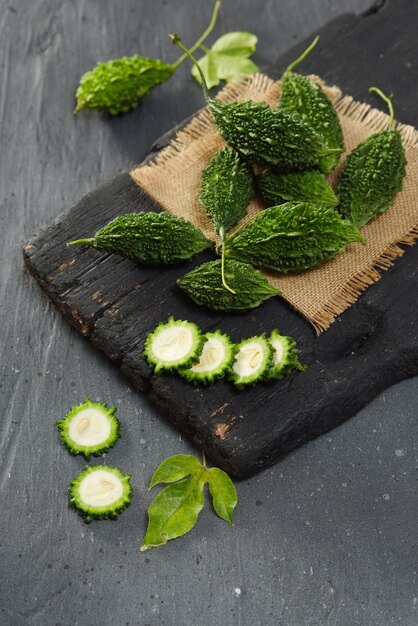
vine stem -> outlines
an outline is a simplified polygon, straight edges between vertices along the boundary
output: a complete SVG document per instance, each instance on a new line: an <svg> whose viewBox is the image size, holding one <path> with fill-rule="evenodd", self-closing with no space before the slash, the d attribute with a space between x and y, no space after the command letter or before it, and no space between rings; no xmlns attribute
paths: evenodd
<svg viewBox="0 0 418 626"><path fill-rule="evenodd" d="M394 109L392 101L393 94L389 95L391 96L386 96L379 88L375 87L370 87L368 92L373 92L378 94L386 103L388 105L389 111L389 116L388 129L389 129L393 126L394 118Z"/></svg>
<svg viewBox="0 0 418 626"><path fill-rule="evenodd" d="M213 10L210 22L208 26L201 36L190 49L189 52L192 53L199 48L212 31L215 25L220 6L221 6L221 0L216 0ZM180 56L178 60L173 64L174 69L177 69L182 62L186 59L188 55L186 51L184 51L184 54Z"/></svg>
<svg viewBox="0 0 418 626"><path fill-rule="evenodd" d="M198 70L202 83L203 92L205 100L209 105L210 97L208 87L203 73L201 68L198 62L191 52L194 51L194 47L189 50L183 44L180 37L176 34L171 34L169 35L174 45L177 45L184 52L184 56L189 57Z"/></svg>
<svg viewBox="0 0 418 626"><path fill-rule="evenodd" d="M221 275L222 283L223 287L233 294L236 295L237 292L230 288L225 279L225 230L223 226L218 230L221 238Z"/></svg>
<svg viewBox="0 0 418 626"><path fill-rule="evenodd" d="M67 243L68 246L71 246L80 244L87 245L91 245L94 240L94 238L84 238L76 240Z"/></svg>
<svg viewBox="0 0 418 626"><path fill-rule="evenodd" d="M205 468L206 466L206 458L204 450L202 448L202 464Z"/></svg>
<svg viewBox="0 0 418 626"><path fill-rule="evenodd" d="M288 66L286 71L291 71L305 59L306 57L316 45L319 40L319 35L317 35L310 45L306 49L299 57Z"/></svg>

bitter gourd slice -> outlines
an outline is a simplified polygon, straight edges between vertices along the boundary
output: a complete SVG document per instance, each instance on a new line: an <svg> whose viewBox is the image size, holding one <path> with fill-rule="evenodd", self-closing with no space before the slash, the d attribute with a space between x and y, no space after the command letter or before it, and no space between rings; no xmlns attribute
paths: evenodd
<svg viewBox="0 0 418 626"><path fill-rule="evenodd" d="M176 370L181 367L187 368L199 359L204 343L204 337L197 325L191 322L183 320L175 320L171 315L166 323L160 323L154 331L148 335L145 344L144 351L144 355L150 366L154 368L155 373L158 374L164 371Z"/></svg>
<svg viewBox="0 0 418 626"><path fill-rule="evenodd" d="M173 35L172 39L191 59L197 68L201 76L204 96L214 121L219 131L227 143L240 153L251 161L263 164L267 163L283 171L289 171L316 167L324 157L341 153L339 148L330 148L319 134L298 115L279 108L273 109L265 103L257 103L252 101L227 103L210 98L203 74L195 58L183 45L177 35Z"/></svg>
<svg viewBox="0 0 418 626"><path fill-rule="evenodd" d="M349 242L364 241L359 231L350 221L342 219L340 215L332 209L309 203L286 203L279 206L269 208L255 215L253 219L225 240L225 254L227 258L234 258L243 262L283 273L313 268L343 251Z"/></svg>
<svg viewBox="0 0 418 626"><path fill-rule="evenodd" d="M92 246L100 250L120 255L132 261L148 265L154 265L175 264L187 261L197 254L213 244L201 231L188 221L165 212L142 212L122 215L117 217L97 232L93 238L81 239L70 242L68 245L82 244Z"/></svg>
<svg viewBox="0 0 418 626"><path fill-rule="evenodd" d="M393 128L394 112L392 102L379 90L375 88L370 88L377 93L388 103L390 114L388 126L386 130L374 133L356 147L346 160L340 179L338 192L340 200L338 211L345 217L351 220L359 229L376 216L387 211L393 202L398 192L402 191L406 162L405 153L399 131Z"/></svg>
<svg viewBox="0 0 418 626"><path fill-rule="evenodd" d="M235 347L228 335L218 330L214 332L209 332L204 335L205 339L202 352L198 361L188 369L179 369L180 375L190 382L195 384L200 383L208 384L223 376L232 364L235 352Z"/></svg>
<svg viewBox="0 0 418 626"><path fill-rule="evenodd" d="M298 357L298 350L296 346L296 341L291 337L281 335L277 329L274 329L270 335L269 340L273 348L273 357L271 366L268 375L269 379L273 379L280 380L294 369L305 371L306 368L300 364Z"/></svg>
<svg viewBox="0 0 418 626"><path fill-rule="evenodd" d="M252 337L241 341L236 348L235 360L229 372L229 379L240 389L253 384L268 377L268 374L271 367L273 356L273 349L264 332L262 335Z"/></svg>
<svg viewBox="0 0 418 626"><path fill-rule="evenodd" d="M332 171L339 161L339 157L344 149L344 141L341 127L338 116L333 106L320 86L316 81L293 71L296 66L303 60L316 44L320 37L316 38L303 54L290 65L284 73L281 79L281 95L278 105L278 109L297 114L323 138L327 146L331 149L335 149L334 153L322 156L319 161L319 167L326 174Z"/></svg>
<svg viewBox="0 0 418 626"><path fill-rule="evenodd" d="M266 169L257 176L257 186L264 201L270 206L275 206L287 201L298 202L311 202L320 204L326 206L335 207L338 203L338 199L331 186L327 181L323 173L317 170L309 170L302 172L293 172L285 174L276 173Z"/></svg>
<svg viewBox="0 0 418 626"><path fill-rule="evenodd" d="M234 260L228 258L225 262L225 276L227 283L231 286L235 293L225 289L222 283L222 261L218 260L202 264L177 280L177 284L198 304L215 310L232 311L243 311L257 307L267 299L280 293L258 270L254 269L251 265Z"/></svg>
<svg viewBox="0 0 418 626"><path fill-rule="evenodd" d="M105 465L87 466L69 485L70 501L70 506L74 507L88 524L94 520L111 518L116 519L118 514L128 507L131 502L132 489L130 485L131 475L125 475L118 468Z"/></svg>
<svg viewBox="0 0 418 626"><path fill-rule="evenodd" d="M120 436L120 423L115 415L116 407L108 408L106 403L92 402L88 397L85 402L77 406L73 407L64 419L57 421L57 425L60 430L61 441L73 455L82 454L88 459L92 455L96 456L105 452L112 447L113 447Z"/></svg>

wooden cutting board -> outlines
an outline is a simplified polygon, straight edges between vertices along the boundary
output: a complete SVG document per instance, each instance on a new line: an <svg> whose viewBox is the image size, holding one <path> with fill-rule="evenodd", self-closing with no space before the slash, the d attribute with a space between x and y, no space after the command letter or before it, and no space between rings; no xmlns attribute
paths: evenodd
<svg viewBox="0 0 418 626"><path fill-rule="evenodd" d="M146 394L165 416L207 453L213 461L236 477L248 476L279 460L293 449L347 420L387 386L418 373L418 246L408 248L404 256L321 336L317 337L309 324L278 298L271 299L257 310L242 314L221 314L198 307L176 286L176 278L195 266L214 257L210 252L203 253L190 265L171 268L142 268L118 257L83 248L67 248L66 243L83 235L90 236L116 215L130 211L162 209L124 173L87 195L24 246L25 265L66 318L78 331L112 359L138 390ZM367 88L373 84L395 94L397 118L403 122L418 126L418 41L415 30L418 19L418 4L407 0L398 1L361 17L349 15L336 19L320 31L321 44L304 64L303 72L319 74L327 83L336 84L356 99L367 100ZM173 375L154 376L142 358L144 341L148 333L169 316L195 321L205 331L220 328L236 340L278 327L282 333L295 337L301 350L301 361L310 365L307 373L290 375L283 381L261 385L239 392L228 382L222 381L208 388L195 388ZM269 73L275 78L306 46L310 37L278 60ZM154 144L150 158L172 138L174 129Z"/></svg>

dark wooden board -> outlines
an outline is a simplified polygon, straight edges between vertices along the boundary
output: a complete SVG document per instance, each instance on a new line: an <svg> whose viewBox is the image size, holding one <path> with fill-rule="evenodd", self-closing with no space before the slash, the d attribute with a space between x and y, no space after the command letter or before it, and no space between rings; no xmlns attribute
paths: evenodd
<svg viewBox="0 0 418 626"><path fill-rule="evenodd" d="M295 448L346 420L386 387L418 372L417 285L418 246L409 248L401 259L318 339L309 324L278 299L272 299L255 311L239 315L222 315L195 306L175 285L176 278L198 264L211 258L211 253L204 253L190 265L167 269L140 268L120 258L88 249L67 249L66 242L82 235L90 235L115 215L134 210L158 210L158 206L125 173L88 195L25 246L25 263L48 296L79 331L109 356L140 390L148 394L152 402L218 464L237 477L248 476L275 462ZM235 340L277 327L298 339L303 361L309 364L308 372L289 376L284 382L260 385L240 393L225 381L208 388L193 388L173 375L154 377L141 356L144 340L148 332L169 315L196 321L205 330L220 327ZM418 16L418 5L403 0L367 17L344 16L330 23L321 32L322 42L316 53L305 62L304 71L317 73L360 100L369 100L367 89L372 83L396 94L397 116L403 122L418 125L416 105L418 94L416 61L418 44L414 30ZM271 74L279 73L306 45L308 39L278 60ZM392 38L391 33L400 13L403 27L402 38ZM171 133L155 143L154 150L161 149L170 138ZM373 51L382 48L382 38L387 51L383 56Z"/></svg>

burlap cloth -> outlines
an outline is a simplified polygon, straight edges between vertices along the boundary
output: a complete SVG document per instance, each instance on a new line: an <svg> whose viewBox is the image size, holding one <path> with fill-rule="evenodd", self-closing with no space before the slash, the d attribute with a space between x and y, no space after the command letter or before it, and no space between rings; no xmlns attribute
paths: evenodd
<svg viewBox="0 0 418 626"><path fill-rule="evenodd" d="M282 296L298 311L310 321L318 333L329 327L336 317L355 301L366 288L380 278L382 271L390 267L403 250L398 244L413 244L418 237L418 132L413 127L398 124L406 151L407 173L402 191L388 211L361 229L367 241L366 245L355 243L348 246L347 251L318 268L297 274L283 275L267 272L268 279L281 290ZM198 200L200 191L202 171L224 142L213 123L207 109L203 109L183 130L179 131L173 141L150 162L133 170L130 176L165 209L194 223L210 238L216 239L212 224ZM339 88L326 86L316 77L312 77L320 82L336 109L341 121L347 153L373 132L386 128L388 116L364 103L354 101L350 96L343 96ZM246 100L263 101L275 106L280 92L280 81L275 82L263 74L257 74L237 84L228 84L218 95L224 101ZM265 207L257 200L253 200L249 208L249 216ZM329 178L334 185L345 157L343 154L340 164Z"/></svg>

